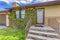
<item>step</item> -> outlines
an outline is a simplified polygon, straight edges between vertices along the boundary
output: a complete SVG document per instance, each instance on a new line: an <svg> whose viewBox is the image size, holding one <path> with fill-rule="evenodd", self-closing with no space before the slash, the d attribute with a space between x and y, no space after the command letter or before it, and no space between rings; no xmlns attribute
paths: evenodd
<svg viewBox="0 0 60 40"><path fill-rule="evenodd" d="M40 34L32 33L28 33L30 34L42 36L46 37L55 38L59 38L60 40L60 36L54 36L50 35Z"/></svg>
<svg viewBox="0 0 60 40"><path fill-rule="evenodd" d="M41 29L46 30L53 30L54 32L54 29L50 27L45 26L43 27L39 27L31 26L30 28L36 29L40 29L43 30Z"/></svg>
<svg viewBox="0 0 60 40"><path fill-rule="evenodd" d="M41 36L53 38L59 38L60 40L60 36L56 36L50 35L40 34L32 33L28 33L31 34L37 35Z"/></svg>
<svg viewBox="0 0 60 40"><path fill-rule="evenodd" d="M56 33L56 31L52 30L54 31L50 30L42 30L44 29L40 30L42 29L37 29L33 28L35 29L32 28L28 30L33 30L37 31L46 32Z"/></svg>
<svg viewBox="0 0 60 40"><path fill-rule="evenodd" d="M29 30L30 33L34 33L44 35L42 34L54 36L59 36L59 34L55 33L47 32L43 32L39 31Z"/></svg>
<svg viewBox="0 0 60 40"><path fill-rule="evenodd" d="M28 37L37 39L48 40L60 40L60 39L54 38L52 38L41 36L36 35L28 34Z"/></svg>
<svg viewBox="0 0 60 40"><path fill-rule="evenodd" d="M35 30L40 30L51 31L55 32L55 30L53 28L44 26L45 27L39 27L31 26L29 30L32 30L30 29Z"/></svg>
<svg viewBox="0 0 60 40"><path fill-rule="evenodd" d="M34 39L28 38L25 39L28 40L32 40Z"/></svg>

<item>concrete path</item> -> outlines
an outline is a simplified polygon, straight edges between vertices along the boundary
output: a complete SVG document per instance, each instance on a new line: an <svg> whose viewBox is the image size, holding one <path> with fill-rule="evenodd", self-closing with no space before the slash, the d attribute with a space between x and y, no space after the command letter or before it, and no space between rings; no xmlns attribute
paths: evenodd
<svg viewBox="0 0 60 40"><path fill-rule="evenodd" d="M6 26L0 25L0 30L2 28L6 28Z"/></svg>

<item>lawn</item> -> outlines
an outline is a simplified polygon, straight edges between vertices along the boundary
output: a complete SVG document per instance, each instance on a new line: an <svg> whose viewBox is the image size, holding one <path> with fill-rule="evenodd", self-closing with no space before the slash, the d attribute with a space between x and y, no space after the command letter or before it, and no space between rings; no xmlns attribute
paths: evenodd
<svg viewBox="0 0 60 40"><path fill-rule="evenodd" d="M4 29L0 29L0 40L25 40L25 30L20 30L19 28L19 30L11 28L2 28Z"/></svg>

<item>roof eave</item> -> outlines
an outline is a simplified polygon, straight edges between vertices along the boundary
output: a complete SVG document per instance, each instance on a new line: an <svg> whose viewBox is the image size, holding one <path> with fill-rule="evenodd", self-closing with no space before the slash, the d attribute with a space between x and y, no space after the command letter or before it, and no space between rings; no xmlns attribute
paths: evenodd
<svg viewBox="0 0 60 40"><path fill-rule="evenodd" d="M27 8L34 7L45 6L57 5L59 5L60 3L60 1L50 1L41 3L33 4L29 4L25 6L22 6L22 8Z"/></svg>

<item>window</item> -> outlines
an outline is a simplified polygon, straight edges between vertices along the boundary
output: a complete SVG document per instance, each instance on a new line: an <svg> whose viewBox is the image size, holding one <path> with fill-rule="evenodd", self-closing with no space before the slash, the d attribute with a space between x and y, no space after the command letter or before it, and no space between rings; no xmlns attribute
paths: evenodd
<svg viewBox="0 0 60 40"><path fill-rule="evenodd" d="M19 10L17 10L16 13L16 18L19 18Z"/></svg>
<svg viewBox="0 0 60 40"><path fill-rule="evenodd" d="M23 18L24 20L25 14L25 10L21 10L21 18Z"/></svg>

